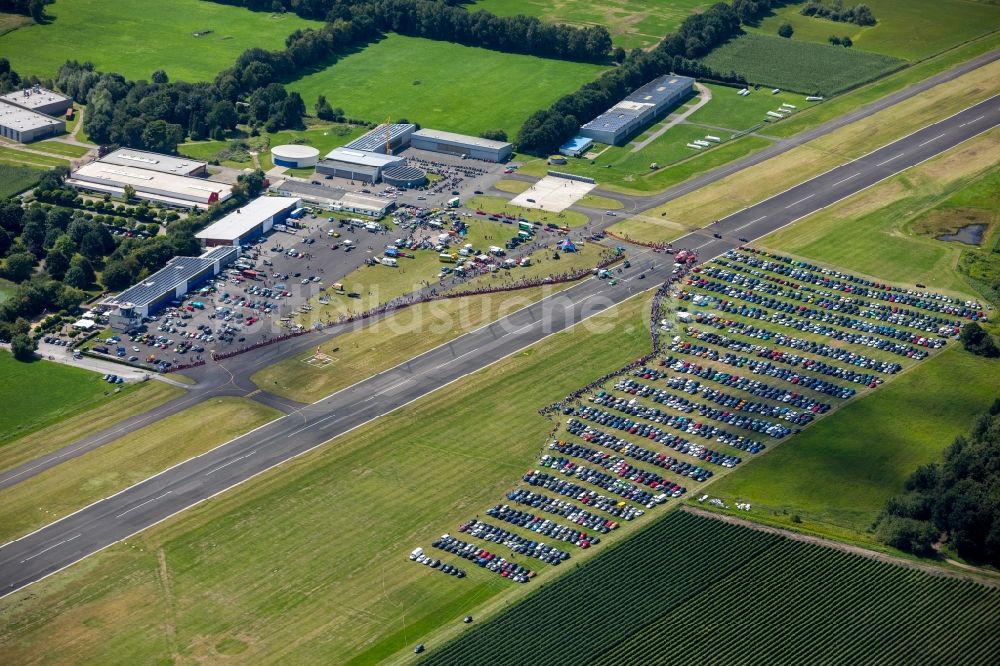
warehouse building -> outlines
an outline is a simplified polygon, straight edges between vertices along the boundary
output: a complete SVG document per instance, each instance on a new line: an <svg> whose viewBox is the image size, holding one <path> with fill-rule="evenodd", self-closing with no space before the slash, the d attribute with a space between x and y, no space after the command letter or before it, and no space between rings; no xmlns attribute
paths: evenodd
<svg viewBox="0 0 1000 666"><path fill-rule="evenodd" d="M272 147L271 152L272 160L275 166L290 168L306 168L315 167L318 161L319 154L319 150L310 146L294 144L289 144Z"/></svg>
<svg viewBox="0 0 1000 666"><path fill-rule="evenodd" d="M594 142L593 139L582 136L577 136L564 143L559 149L559 153L565 156L572 157L579 157L591 148Z"/></svg>
<svg viewBox="0 0 1000 666"><path fill-rule="evenodd" d="M395 200L360 193L346 192L342 190L291 179L276 183L269 188L271 192L287 197L297 197L306 202L331 210L351 213L376 218L380 218L390 212L395 206Z"/></svg>
<svg viewBox="0 0 1000 666"><path fill-rule="evenodd" d="M174 301L182 299L184 295L218 274L239 256L239 247L220 247L209 250L198 257L174 257L163 269L104 302L116 309L108 314L110 323L115 330L128 330L141 324L142 318L150 316Z"/></svg>
<svg viewBox="0 0 1000 666"><path fill-rule="evenodd" d="M383 170L391 166L404 164L404 158L388 155L339 147L331 151L316 167L316 173L369 183L379 182Z"/></svg>
<svg viewBox="0 0 1000 666"><path fill-rule="evenodd" d="M332 210L362 215L376 219L382 218L395 208L395 201L391 199L386 199L360 193L346 192L340 200L333 204Z"/></svg>
<svg viewBox="0 0 1000 666"><path fill-rule="evenodd" d="M395 154L410 145L410 138L416 129L416 124L402 123L404 124L382 124L344 146L344 148L384 154Z"/></svg>
<svg viewBox="0 0 1000 666"><path fill-rule="evenodd" d="M694 80L688 77L672 75L665 75L654 80L634 91L623 100L607 111L581 127L580 135L608 145L623 145L632 136L668 114L671 109L686 98L693 90Z"/></svg>
<svg viewBox="0 0 1000 666"><path fill-rule="evenodd" d="M449 132L427 129L414 131L410 137L410 143L413 148L430 151L455 155L493 162L504 162L509 158L513 150L512 144L505 142L492 140Z"/></svg>
<svg viewBox="0 0 1000 666"><path fill-rule="evenodd" d="M9 104L37 113L53 116L64 116L66 110L72 106L71 98L36 85L34 87L8 93L0 96L0 101Z"/></svg>
<svg viewBox="0 0 1000 666"><path fill-rule="evenodd" d="M72 172L66 183L78 189L99 193L106 193L116 196L123 196L125 186L130 185L134 188L136 197L170 206L182 208L206 208L215 203L224 201L232 197L232 187L224 183L129 166L117 165L98 160L84 165Z"/></svg>
<svg viewBox="0 0 1000 666"><path fill-rule="evenodd" d="M271 231L275 224L281 223L287 219L292 211L299 207L302 199L295 197L274 197L262 196L220 219L195 235L205 247L228 246L241 246Z"/></svg>
<svg viewBox="0 0 1000 666"><path fill-rule="evenodd" d="M59 134L65 132L65 122L61 120L17 106L0 102L0 136L21 143L28 143L40 139Z"/></svg>
<svg viewBox="0 0 1000 666"><path fill-rule="evenodd" d="M120 148L98 159L102 163L120 166L129 166L156 172L195 177L208 175L207 162L196 160L182 156L174 156L126 148Z"/></svg>

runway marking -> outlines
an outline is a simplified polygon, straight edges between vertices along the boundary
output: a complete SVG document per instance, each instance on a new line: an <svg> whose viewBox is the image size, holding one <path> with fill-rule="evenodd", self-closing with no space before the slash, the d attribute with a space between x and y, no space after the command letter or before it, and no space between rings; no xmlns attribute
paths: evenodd
<svg viewBox="0 0 1000 666"><path fill-rule="evenodd" d="M472 350L443 363L438 365L435 369L441 368L461 359L462 358L477 351L477 348ZM522 328L518 330L523 330Z"/></svg>
<svg viewBox="0 0 1000 666"><path fill-rule="evenodd" d="M171 493L173 491L168 491L157 497L150 499L135 506L115 516L117 518L119 518L134 510L139 508L149 503L157 500Z"/></svg>
<svg viewBox="0 0 1000 666"><path fill-rule="evenodd" d="M794 206L815 196L815 192L787 206L785 206L786 209Z"/></svg>
<svg viewBox="0 0 1000 666"><path fill-rule="evenodd" d="M59 542L40 551L20 561L21 565L22 564L43 554L48 551L75 539L83 535L81 534L77 534L74 536Z"/></svg>
<svg viewBox="0 0 1000 666"><path fill-rule="evenodd" d="M932 142L945 136L946 136L947 133L942 133L937 136L926 141L922 143L918 144L918 147L922 147Z"/></svg>
<svg viewBox="0 0 1000 666"><path fill-rule="evenodd" d="M974 123L984 118L985 114L971 120L961 126Z"/></svg>
<svg viewBox="0 0 1000 666"><path fill-rule="evenodd" d="M205 473L205 476L211 475L213 473L227 466L253 455L256 451L252 451L249 453L234 459L231 461L224 464L218 466L212 469Z"/></svg>
<svg viewBox="0 0 1000 666"><path fill-rule="evenodd" d="M390 391L395 388L411 381L411 379L405 379L384 389L375 395L382 395Z"/></svg>
<svg viewBox="0 0 1000 666"><path fill-rule="evenodd" d="M735 228L734 231L739 231L746 227L759 221L766 218L768 216L764 215L744 224L739 227Z"/></svg>
<svg viewBox="0 0 1000 666"><path fill-rule="evenodd" d="M862 174L859 172L840 180L835 183L830 187L834 187L858 176Z"/></svg>
<svg viewBox="0 0 1000 666"><path fill-rule="evenodd" d="M901 153L880 163L876 164L876 166L881 166L886 164L899 158L900 157L901 157L906 153Z"/></svg>

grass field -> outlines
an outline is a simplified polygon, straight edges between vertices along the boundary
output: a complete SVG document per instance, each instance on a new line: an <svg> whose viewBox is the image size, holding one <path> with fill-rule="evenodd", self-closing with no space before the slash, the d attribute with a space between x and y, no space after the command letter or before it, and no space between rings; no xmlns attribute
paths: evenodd
<svg viewBox="0 0 1000 666"><path fill-rule="evenodd" d="M39 361L24 363L15 360L9 352L0 351L0 375L5 379L0 385L0 403L5 407L0 412L0 448L18 438L49 425L114 394L115 388L101 380L101 375L96 373L58 363Z"/></svg>
<svg viewBox="0 0 1000 666"><path fill-rule="evenodd" d="M2 302L11 296L16 288L16 284L6 279L0 278L0 302Z"/></svg>
<svg viewBox="0 0 1000 666"><path fill-rule="evenodd" d="M547 22L584 26L599 24L608 28L615 46L621 46L627 49L652 47L674 30L688 15L706 8L710 3L697 0L673 0L668 3L651 0L613 0L603 3L595 3L584 0L558 0L551 2L540 0L480 0L466 7L471 11L484 10L500 16L527 15L537 17Z"/></svg>
<svg viewBox="0 0 1000 666"><path fill-rule="evenodd" d="M956 579L936 577L894 565L676 511L601 558L593 560L482 625L467 630L457 642L444 646L428 644L429 656L418 662L429 666L458 666L471 663L533 663L544 654L544 663L559 666L566 664L769 663L812 663L819 654L832 663L905 663L951 661L985 664L1000 658L1000 635L990 629L1000 605L1000 591ZM583 631L578 623L581 616L591 617L601 630ZM968 641L967 635L978 635L985 640Z"/></svg>
<svg viewBox="0 0 1000 666"><path fill-rule="evenodd" d="M149 381L80 409L73 415L5 444L0 450L0 470L5 470L51 452L101 430L115 425L126 419L145 412L165 402L183 395L183 390L158 381Z"/></svg>
<svg viewBox="0 0 1000 666"><path fill-rule="evenodd" d="M43 169L5 162L0 157L0 200L24 191L33 187L43 173Z"/></svg>
<svg viewBox="0 0 1000 666"><path fill-rule="evenodd" d="M807 94L832 95L847 89L873 80L905 65L905 61L888 56L812 42L755 33L748 33L716 48L701 60L716 71L726 72L735 71L751 83L791 90Z"/></svg>
<svg viewBox="0 0 1000 666"><path fill-rule="evenodd" d="M578 201L576 205L587 208L599 210L620 210L624 205L619 200L592 194L588 194Z"/></svg>
<svg viewBox="0 0 1000 666"><path fill-rule="evenodd" d="M349 116L375 121L407 119L427 127L476 135L485 130L499 128L514 136L522 123L530 114L597 77L602 70L601 66L503 53L449 43L391 34L384 39L344 58L331 66L290 83L288 89L300 92L309 110L313 107L318 95L324 94L332 105L342 107Z"/></svg>
<svg viewBox="0 0 1000 666"><path fill-rule="evenodd" d="M72 647L74 660L94 662L220 659L221 651L240 650L240 660L328 663L376 662L400 650L409 650L420 637L500 594L507 600L529 591L473 566L465 580L454 580L405 560L416 543L424 543L484 509L510 488L532 459L552 425L535 413L540 406L648 349L644 299L634 299L597 317L611 330L600 334L581 327L556 335L244 485L105 551L6 599L0 635L4 660L13 663L56 658ZM583 562L605 546L578 555ZM580 347L592 350L581 358Z"/></svg>
<svg viewBox="0 0 1000 666"><path fill-rule="evenodd" d="M221 70L231 66L242 52L251 47L283 49L284 39L296 29L320 24L304 20L291 13L276 15L248 11L242 8L195 0L175 0L142 4L141 10L130 0L59 0L46 8L46 14L55 18L50 23L23 27L0 36L0 57L9 58L13 69L23 76L33 74L43 78L53 77L67 59L93 62L100 71L117 72L129 79L148 80L153 71L163 68L172 80L209 81ZM193 33L209 32L199 37Z"/></svg>
<svg viewBox="0 0 1000 666"><path fill-rule="evenodd" d="M877 21L875 26L863 26L804 16L799 13L804 3L791 4L778 8L757 27L750 29L768 35L775 35L780 24L784 21L791 23L794 29L793 39L826 44L829 35L850 36L854 44L853 49L874 52L911 61L923 59L996 29L1000 24L1000 7L995 2L971 0L914 0L910 2L899 2L895 0L873 0L864 3L871 8Z"/></svg>
<svg viewBox="0 0 1000 666"><path fill-rule="evenodd" d="M259 137L250 137L225 141L204 141L184 143L178 146L178 152L189 157L210 162L218 159L222 165L237 168L248 168L253 166L252 156L247 152L244 159L235 160L221 154L237 142L243 142L259 150L258 158L264 171L273 167L268 148L279 145L300 143L316 147L323 156L332 149L347 143L368 131L367 127L351 125L316 123L303 130L285 130L273 133L266 133Z"/></svg>
<svg viewBox="0 0 1000 666"><path fill-rule="evenodd" d="M0 36L25 25L33 24L33 20L27 15L0 12Z"/></svg>
<svg viewBox="0 0 1000 666"><path fill-rule="evenodd" d="M33 144L31 148L72 158L79 158L85 155L89 149L85 147L66 143L56 140L50 139Z"/></svg>
<svg viewBox="0 0 1000 666"><path fill-rule="evenodd" d="M108 496L182 461L195 456L281 415L278 411L250 399L230 397L219 397L204 401L188 409L126 434L65 464L56 466L5 490L0 508L0 543L21 536L99 499Z"/></svg>
<svg viewBox="0 0 1000 666"><path fill-rule="evenodd" d="M45 169L57 166L69 166L69 160L64 158L44 155L24 150L20 150L4 146L0 146L0 165L19 166Z"/></svg>
<svg viewBox="0 0 1000 666"><path fill-rule="evenodd" d="M576 227L587 223L588 217L582 213L568 209L558 213L530 208L526 208L512 204L504 198L480 195L472 197L463 203L465 208L471 211L482 210L488 213L503 213L517 217L523 217L531 222L553 223L563 226ZM510 231L510 235L516 235L516 228L506 227L503 232Z"/></svg>

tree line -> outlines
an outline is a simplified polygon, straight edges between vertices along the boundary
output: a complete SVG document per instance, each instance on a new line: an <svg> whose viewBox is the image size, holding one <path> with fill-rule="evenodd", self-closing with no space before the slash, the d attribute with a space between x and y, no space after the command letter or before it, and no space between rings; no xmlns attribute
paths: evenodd
<svg viewBox="0 0 1000 666"><path fill-rule="evenodd" d="M987 413L978 418L967 436L958 436L945 452L941 463L933 463L921 466L907 480L904 494L889 499L875 523L878 535L883 542L902 550L920 555L933 555L935 543L943 542L964 558L1000 567L1000 399L997 399Z"/></svg>
<svg viewBox="0 0 1000 666"><path fill-rule="evenodd" d="M817 0L813 0L800 10L801 15L827 19L832 21L850 23L862 26L871 26L876 24L876 20L872 11L866 4L860 4L850 7L844 7L841 0L833 0L829 6Z"/></svg>
<svg viewBox="0 0 1000 666"><path fill-rule="evenodd" d="M4 12L31 16L36 22L41 23L46 20L44 11L46 6L55 0L0 0L0 12Z"/></svg>

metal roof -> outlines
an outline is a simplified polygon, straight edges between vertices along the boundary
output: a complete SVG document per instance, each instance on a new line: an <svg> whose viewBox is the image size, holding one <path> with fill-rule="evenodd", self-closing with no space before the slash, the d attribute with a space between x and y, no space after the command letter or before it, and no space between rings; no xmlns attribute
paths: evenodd
<svg viewBox="0 0 1000 666"><path fill-rule="evenodd" d="M344 148L360 150L373 152L384 153L386 141L386 124L381 124L374 129L357 138L344 146ZM411 133L416 129L416 124L403 123L401 124L392 124L388 125L389 137L390 144L398 139Z"/></svg>
<svg viewBox="0 0 1000 666"><path fill-rule="evenodd" d="M0 96L0 100L27 109L36 109L53 103L62 102L69 102L70 98L59 93L43 88L38 87L19 90L14 91Z"/></svg>
<svg viewBox="0 0 1000 666"><path fill-rule="evenodd" d="M208 258L196 257L179 257L172 259L168 265L150 276L142 282L136 284L108 301L120 305L128 303L133 304L138 307L144 307L175 291L177 286L193 278L204 271L213 267L214 261Z"/></svg>
<svg viewBox="0 0 1000 666"><path fill-rule="evenodd" d="M297 207L302 200L298 198L262 196L250 202L244 206L230 213L201 231L195 234L195 238L235 241L253 230L267 220L279 214Z"/></svg>
<svg viewBox="0 0 1000 666"><path fill-rule="evenodd" d="M120 188L127 184L132 185L139 194L153 189L171 193L181 199L186 199L206 204L212 192L217 193L220 201L228 199L233 191L229 184L204 179L185 176L126 165L117 165L99 161L94 161L82 166L71 174L74 179L105 184Z"/></svg>
<svg viewBox="0 0 1000 666"><path fill-rule="evenodd" d="M577 136L564 143L560 148L560 150L578 151L585 150L593 144L593 139L589 137Z"/></svg>
<svg viewBox="0 0 1000 666"><path fill-rule="evenodd" d="M624 101L647 103L659 105L666 101L679 90L689 89L695 81L689 77L669 74L657 78L634 91L626 97Z"/></svg>
<svg viewBox="0 0 1000 666"><path fill-rule="evenodd" d="M319 150L311 146L298 144L287 144L276 146L271 148L272 155L281 158L297 159L315 157L319 156Z"/></svg>
<svg viewBox="0 0 1000 666"><path fill-rule="evenodd" d="M429 129L420 129L413 133L413 137L433 140L495 150L504 150L512 145L507 142L499 141L444 131Z"/></svg>
<svg viewBox="0 0 1000 666"><path fill-rule="evenodd" d="M50 116L3 102L0 106L0 125L19 131L25 131L50 127L56 125L64 128L66 123Z"/></svg>
<svg viewBox="0 0 1000 666"><path fill-rule="evenodd" d="M583 129L591 130L610 131L616 131L627 125L639 117L640 113L625 109L613 109L602 114L591 121L583 125Z"/></svg>
<svg viewBox="0 0 1000 666"><path fill-rule="evenodd" d="M239 248L235 246L219 246L209 249L200 256L201 258L213 261L220 261L220 265L228 264L230 261L235 260L239 253Z"/></svg>
<svg viewBox="0 0 1000 666"><path fill-rule="evenodd" d="M207 162L196 160L182 156L173 156L126 148L121 148L99 158L98 162L121 166L129 166L163 173L167 173L184 176L206 169Z"/></svg>
<svg viewBox="0 0 1000 666"><path fill-rule="evenodd" d="M381 168L391 164L403 163L404 159L400 157L365 151L349 149L344 147L339 147L334 149L327 154L324 160L336 161L350 164L370 167Z"/></svg>
<svg viewBox="0 0 1000 666"><path fill-rule="evenodd" d="M680 90L687 90L693 86L694 80L688 77L669 74L657 78L638 88L613 107L584 125L585 129L605 131L616 131L627 125L633 119L643 115L649 109L671 102L671 98Z"/></svg>

